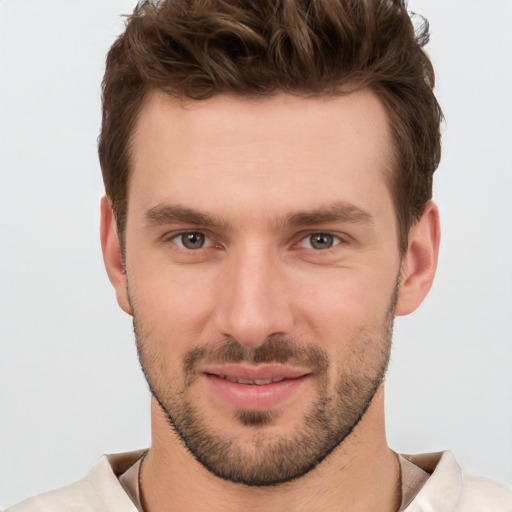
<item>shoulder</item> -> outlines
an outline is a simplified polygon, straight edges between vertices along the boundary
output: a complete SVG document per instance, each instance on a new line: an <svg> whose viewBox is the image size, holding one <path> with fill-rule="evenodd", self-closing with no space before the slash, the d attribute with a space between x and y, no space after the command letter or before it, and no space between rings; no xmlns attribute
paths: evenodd
<svg viewBox="0 0 512 512"><path fill-rule="evenodd" d="M406 511L411 512L422 512L428 510L452 512L512 512L512 487L508 485L485 478L470 475L459 466L452 452L446 451L439 453L404 456L409 460L431 474L428 480Z"/></svg>
<svg viewBox="0 0 512 512"><path fill-rule="evenodd" d="M35 496L25 500L10 508L5 512L63 512L67 510L86 511L93 510L97 503L98 496L90 486L86 478L81 480L70 485Z"/></svg>
<svg viewBox="0 0 512 512"><path fill-rule="evenodd" d="M486 512L512 512L512 487L503 483L495 481L486 478L470 475L464 471L462 472L463 486L463 493L461 493L460 510L472 510Z"/></svg>
<svg viewBox="0 0 512 512"><path fill-rule="evenodd" d="M91 512L101 510L105 512L138 512L120 484L117 476L133 464L145 452L139 451L122 454L110 455L103 455L85 478L62 488L47 492L28 499L10 508L5 512L68 512L72 510L76 512Z"/></svg>

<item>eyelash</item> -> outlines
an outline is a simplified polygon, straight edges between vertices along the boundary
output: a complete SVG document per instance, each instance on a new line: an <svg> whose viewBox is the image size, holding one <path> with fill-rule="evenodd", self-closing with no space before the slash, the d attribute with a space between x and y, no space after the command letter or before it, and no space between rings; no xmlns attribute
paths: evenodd
<svg viewBox="0 0 512 512"><path fill-rule="evenodd" d="M313 249L317 252L322 252L327 251L332 248L344 243L344 240L339 236L329 232L313 232L315 233L310 233L301 239L297 245L304 247L302 244L309 241L309 247L305 247L308 249ZM331 246L324 248L316 248L312 246L312 241L313 237L325 237L330 238L332 242Z"/></svg>
<svg viewBox="0 0 512 512"><path fill-rule="evenodd" d="M212 239L208 235L201 231L185 231L172 235L168 240L172 242L182 249L188 251L193 252L197 250L211 247L214 243ZM179 243L178 240L183 240L183 237L187 235L199 235L203 237L210 242L207 246L202 246L196 249L192 249L185 247L183 243Z"/></svg>
<svg viewBox="0 0 512 512"><path fill-rule="evenodd" d="M347 240L336 234L326 231L317 231L315 232L310 232L301 237L298 242L293 244L293 248L303 248L318 253L322 253L327 252L336 247L347 243ZM207 249L216 246L216 248L220 248L221 244L215 244L214 240L203 231L195 231L191 230L174 234L166 239L176 245L182 250L189 252L195 252L201 249ZM198 235L206 241L207 245L202 245L201 247L193 248L186 247L183 242L183 237L187 235ZM332 245L323 249L313 247L311 242L313 237L327 237L332 239ZM307 243L309 246L302 245Z"/></svg>

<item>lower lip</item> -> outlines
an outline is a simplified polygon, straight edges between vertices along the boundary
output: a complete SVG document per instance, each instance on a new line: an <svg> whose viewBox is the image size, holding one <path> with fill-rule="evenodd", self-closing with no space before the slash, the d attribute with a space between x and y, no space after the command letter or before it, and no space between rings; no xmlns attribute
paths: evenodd
<svg viewBox="0 0 512 512"><path fill-rule="evenodd" d="M221 401L239 410L264 410L278 406L297 393L305 384L310 377L307 375L293 379L286 379L282 381L264 385L251 385L232 382L214 375L204 374L210 389Z"/></svg>

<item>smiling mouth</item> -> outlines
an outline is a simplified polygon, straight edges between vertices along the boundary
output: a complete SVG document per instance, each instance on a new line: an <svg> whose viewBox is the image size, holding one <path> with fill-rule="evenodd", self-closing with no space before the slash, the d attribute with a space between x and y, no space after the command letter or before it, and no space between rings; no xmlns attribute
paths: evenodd
<svg viewBox="0 0 512 512"><path fill-rule="evenodd" d="M250 365L234 363L213 365L203 368L202 371L206 376L220 379L237 384L263 386L290 380L295 380L306 376L311 375L311 369L304 367L294 367L275 364Z"/></svg>
<svg viewBox="0 0 512 512"><path fill-rule="evenodd" d="M239 377L230 376L218 374L208 374L208 375L229 381L229 382L247 385L252 385L261 386L279 382L283 381L287 378L283 377L276 377L264 379L247 379Z"/></svg>
<svg viewBox="0 0 512 512"><path fill-rule="evenodd" d="M300 392L306 386L312 376L311 371L305 368L284 367L279 365L265 365L258 367L249 367L245 365L222 365L218 367L205 368L202 373L214 398L222 403L238 410L267 410L288 402L301 396Z"/></svg>

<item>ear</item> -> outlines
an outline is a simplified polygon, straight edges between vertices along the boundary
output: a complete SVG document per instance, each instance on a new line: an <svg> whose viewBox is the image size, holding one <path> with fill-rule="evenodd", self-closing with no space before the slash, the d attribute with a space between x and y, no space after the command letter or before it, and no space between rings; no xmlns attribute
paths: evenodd
<svg viewBox="0 0 512 512"><path fill-rule="evenodd" d="M117 228L111 202L109 198L105 196L101 201L101 216L100 227L101 243L104 261L107 273L110 280L115 289L118 303L121 308L127 313L131 315L132 311L129 299L126 274L123 263L120 240L118 235Z"/></svg>
<svg viewBox="0 0 512 512"><path fill-rule="evenodd" d="M440 238L440 228L438 207L430 200L426 206L424 213L414 226L410 229L407 252L402 261L401 280L396 309L396 316L406 315L414 311L422 302L428 293L432 285L437 267Z"/></svg>

